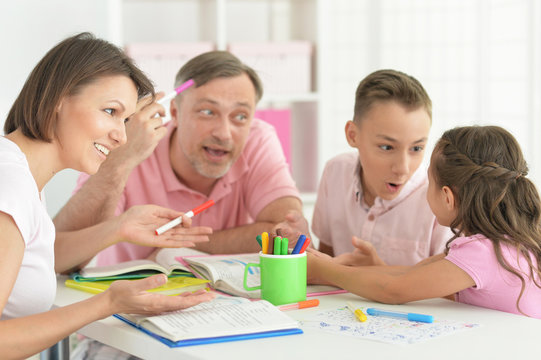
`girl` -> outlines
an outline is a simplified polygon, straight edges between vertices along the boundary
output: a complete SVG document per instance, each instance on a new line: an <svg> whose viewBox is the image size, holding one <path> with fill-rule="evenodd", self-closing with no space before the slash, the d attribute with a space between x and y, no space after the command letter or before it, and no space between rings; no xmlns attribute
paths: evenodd
<svg viewBox="0 0 541 360"><path fill-rule="evenodd" d="M371 267L349 267L335 263L320 253L312 252L309 257L309 278L311 282L322 282L334 284L368 299L395 304L435 297L454 295L456 301L541 319L541 234L540 227L541 205L538 193L533 183L526 177L528 169L519 146L511 134L500 127L491 126L481 127L475 126L456 128L445 132L434 149L428 173L429 177L428 202L439 223L450 227L455 235L447 243L444 254L436 255L410 267L375 266Z"/></svg>
<svg viewBox="0 0 541 360"><path fill-rule="evenodd" d="M42 190L55 173L67 167L94 174L108 154L126 141L124 122L136 109L137 98L153 93L152 84L118 48L87 33L83 33L66 39L53 48L37 65L27 80L7 117L4 128L5 136L0 138L0 269L3 278L0 284L0 352L3 358L25 358L49 347L90 322L121 312L147 314L182 309L211 299L212 295L205 292L174 297L149 293L144 290L162 285L166 280L165 276L159 275L138 281L117 281L105 292L81 302L66 307L49 310L54 300L56 287L54 250L55 230L43 204ZM140 232L138 240L151 233L157 227L180 214L166 209L152 206L136 209L130 214L79 232L73 232L71 236L117 238L124 239L129 230ZM69 262L60 265L57 261L57 270L66 270ZM85 241L81 241L81 248L85 248ZM32 335L28 336L28 329L32 329Z"/></svg>

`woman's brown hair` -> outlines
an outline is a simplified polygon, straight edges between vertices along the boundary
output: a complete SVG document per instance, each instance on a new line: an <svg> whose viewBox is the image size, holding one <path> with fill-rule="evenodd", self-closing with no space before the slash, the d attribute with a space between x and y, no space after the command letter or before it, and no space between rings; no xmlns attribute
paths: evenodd
<svg viewBox="0 0 541 360"><path fill-rule="evenodd" d="M445 132L434 148L431 165L431 174L439 187L447 186L452 190L457 202L457 216L450 226L456 236L447 243L445 253L449 251L450 244L457 236L481 234L492 241L497 259L502 267L519 278L522 284L521 292L517 301L517 308L520 312L519 302L525 288L525 275L541 288L541 231L540 227L541 211L541 201L535 186L527 177L528 167L518 143L509 132L499 126L469 126L455 128ZM525 258L529 266L529 272L525 274L507 262L502 255L501 243L512 247ZM538 263L534 266L533 258Z"/></svg>
<svg viewBox="0 0 541 360"><path fill-rule="evenodd" d="M51 142L55 135L56 119L55 115L57 106L64 97L76 94L84 86L101 77L119 75L123 75L132 79L137 89L139 98L149 94L155 95L152 83L124 52L116 46L104 40L95 38L92 34L85 32L65 39L50 50L39 62L30 74L9 113L4 125L4 133L8 134L19 128L25 136L33 139Z"/></svg>

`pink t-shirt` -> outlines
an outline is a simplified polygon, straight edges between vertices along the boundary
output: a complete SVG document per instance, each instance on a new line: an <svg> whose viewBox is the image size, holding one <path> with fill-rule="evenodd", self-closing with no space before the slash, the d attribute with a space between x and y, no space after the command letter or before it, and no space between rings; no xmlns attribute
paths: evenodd
<svg viewBox="0 0 541 360"><path fill-rule="evenodd" d="M448 255L445 258L465 271L474 281L476 286L461 291L456 294L456 300L459 302L517 314L521 314L517 308L516 303L521 290L521 283L519 278L506 270L498 263L492 242L483 235L479 234L474 236L457 238L451 243ZM515 249L503 243L501 246L504 259L514 268L522 273L526 281L524 292L519 303L520 309L528 316L541 319L541 289L535 285L529 276L530 272L526 259L522 256L517 257L517 253ZM536 262L532 255L533 266L536 266ZM536 277L538 284L540 279Z"/></svg>
<svg viewBox="0 0 541 360"><path fill-rule="evenodd" d="M406 184L398 196L392 200L375 199L374 205L369 208L363 201L360 177L360 165L357 153L345 153L335 157L326 164L320 183L312 223L312 230L322 243L333 247L335 255L353 251L351 240L353 235L370 242L374 245L380 257L389 265L413 265L430 256L442 253L446 243L453 235L449 228L439 225L428 204L426 197L428 182L426 170L421 166Z"/></svg>
<svg viewBox="0 0 541 360"><path fill-rule="evenodd" d="M151 156L134 169L130 175L117 209L117 215L134 205L153 204L185 212L213 198L215 205L192 218L192 226L210 226L216 231L252 223L262 209L270 203L282 197L290 196L299 197L299 193L292 178L274 127L258 119L253 119L251 130L243 152L225 176L219 179L208 197L185 186L175 175L170 165L169 148L170 138L175 125L172 121L167 126L169 130L168 135L162 139ZM145 258L155 249L128 243L119 243L104 250L98 254L98 265L107 265L134 259ZM89 177L81 175L78 181L78 190Z"/></svg>

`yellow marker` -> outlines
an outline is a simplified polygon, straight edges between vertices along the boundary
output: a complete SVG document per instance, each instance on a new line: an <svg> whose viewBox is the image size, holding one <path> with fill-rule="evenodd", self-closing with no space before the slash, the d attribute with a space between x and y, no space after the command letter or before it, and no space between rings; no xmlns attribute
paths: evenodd
<svg viewBox="0 0 541 360"><path fill-rule="evenodd" d="M359 309L355 309L353 305L349 302L347 302L347 307L356 317L360 322L364 322L367 320L367 316Z"/></svg>
<svg viewBox="0 0 541 360"><path fill-rule="evenodd" d="M268 234L267 232L263 232L261 236L262 238L262 253L264 254L268 254L269 238Z"/></svg>

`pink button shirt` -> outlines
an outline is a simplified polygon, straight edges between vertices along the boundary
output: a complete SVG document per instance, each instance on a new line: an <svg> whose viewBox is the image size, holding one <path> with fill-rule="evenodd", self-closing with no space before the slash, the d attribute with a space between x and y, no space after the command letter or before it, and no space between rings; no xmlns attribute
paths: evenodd
<svg viewBox="0 0 541 360"><path fill-rule="evenodd" d="M492 242L483 235L479 234L469 237L463 237L455 239L450 246L449 252L445 259L449 260L467 273L475 282L476 286L460 291L456 296L456 301L512 313L521 314L515 305L521 290L521 283L519 278L507 271L498 263ZM529 277L530 271L526 260L522 255L517 257L517 253L515 249L506 245L502 245L502 253L505 261L524 275L526 282L524 292L519 303L520 308L525 315L541 319L541 289L534 284ZM536 266L536 262L532 255L533 266ZM536 280L539 284L540 279L536 276Z"/></svg>
<svg viewBox="0 0 541 360"><path fill-rule="evenodd" d="M389 265L413 265L430 256L443 252L445 244L453 235L449 228L439 225L430 209L426 197L428 185L426 170L422 166L417 170L394 200L386 200L376 198L373 206L369 208L362 200L362 191L360 179L360 165L357 153L345 153L335 157L326 164L320 183L312 223L312 230L322 243L333 247L335 255L353 251L351 240L353 235L373 243L380 257Z"/></svg>
<svg viewBox="0 0 541 360"><path fill-rule="evenodd" d="M174 122L168 123L169 133L158 145L152 155L133 170L129 177L117 210L118 214L135 205L146 204L154 204L184 212L189 210L210 199L215 200L215 205L192 218L192 226L209 226L216 230L222 230L252 223L262 209L272 202L282 197L292 196L299 197L299 193L291 176L276 132L272 126L258 119L254 119L251 126L251 131L243 152L225 176L219 179L208 197L185 186L175 175L170 165L169 148L170 137L175 126ZM104 250L98 254L98 265L105 265L147 257L154 249L127 243L119 243ZM78 189L87 180L88 176L82 174L78 181Z"/></svg>

